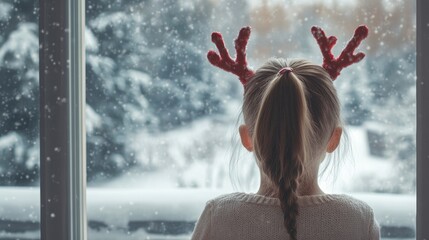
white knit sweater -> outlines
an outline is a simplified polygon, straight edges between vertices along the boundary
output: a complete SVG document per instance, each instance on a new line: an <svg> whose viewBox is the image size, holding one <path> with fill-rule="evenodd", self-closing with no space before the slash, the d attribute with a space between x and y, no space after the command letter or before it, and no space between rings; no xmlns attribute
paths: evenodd
<svg viewBox="0 0 429 240"><path fill-rule="evenodd" d="M234 193L218 197L209 201L198 221L192 237L193 240L207 239L216 240L288 240L289 236L283 224L283 214L280 207L280 201L276 198L271 198L254 194ZM373 210L365 203L346 195L315 195L298 197L299 213L297 220L297 240L376 240L380 238L378 225L374 218Z"/></svg>

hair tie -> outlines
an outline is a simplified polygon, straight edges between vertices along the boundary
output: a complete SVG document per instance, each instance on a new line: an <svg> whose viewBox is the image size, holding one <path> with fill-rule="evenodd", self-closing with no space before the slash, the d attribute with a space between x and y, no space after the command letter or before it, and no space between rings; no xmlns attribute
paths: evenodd
<svg viewBox="0 0 429 240"><path fill-rule="evenodd" d="M281 69L280 69L278 74L283 75L286 73L286 74L290 74L288 73L293 72L293 68L289 67L285 67Z"/></svg>

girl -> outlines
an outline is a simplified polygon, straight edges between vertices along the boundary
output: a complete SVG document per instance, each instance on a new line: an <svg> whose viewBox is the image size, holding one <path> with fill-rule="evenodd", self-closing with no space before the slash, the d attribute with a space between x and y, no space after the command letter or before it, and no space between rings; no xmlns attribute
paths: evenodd
<svg viewBox="0 0 429 240"><path fill-rule="evenodd" d="M255 72L247 68L245 56L245 49L250 33L250 27L243 28L235 42L237 54L235 61L230 58L219 33L212 33L212 41L217 45L220 55L212 51L208 53L209 61L214 65L238 75L245 88L242 110L245 124L240 126L239 131L243 146L249 151L254 152L260 171L261 179L259 191L255 194L239 193L228 194L209 201L197 223L192 239L246 240L275 239L327 239L332 240L379 239L379 229L372 210L367 204L348 196L325 194L318 185L318 173L319 167L325 156L326 152L331 153L337 148L342 134L339 101L332 81L338 76L341 69L364 58L364 53L353 54L354 50L367 35L368 30L364 25L356 30L355 35L341 55L336 60L330 52L335 42L335 37L326 37L322 29L313 26L312 32L319 44L324 56L323 68L304 60L287 61L283 59L271 59Z"/></svg>

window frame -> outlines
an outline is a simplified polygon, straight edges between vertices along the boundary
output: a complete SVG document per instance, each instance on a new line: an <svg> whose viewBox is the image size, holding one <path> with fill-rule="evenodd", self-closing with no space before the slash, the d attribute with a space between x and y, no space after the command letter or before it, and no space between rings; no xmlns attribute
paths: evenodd
<svg viewBox="0 0 429 240"><path fill-rule="evenodd" d="M41 239L47 240L68 239L87 239L86 200L86 158L85 135L85 62L84 34L85 22L85 0L40 0L39 36L40 46L40 147ZM429 109L424 107L429 105L429 68L424 67L424 63L429 64L429 15L424 14L424 9L429 9L429 2L424 0L417 0L417 32L416 38L417 74L416 88L417 94L416 104L417 116L416 146L417 156L417 188L416 239L429 239L429 228L424 228L424 223L429 223L429 174L424 172L429 169L429 148L423 145L429 142L429 125L424 123L429 123ZM47 161L48 156L52 161Z"/></svg>
<svg viewBox="0 0 429 240"><path fill-rule="evenodd" d="M64 239L63 240L87 239L86 198L86 152L85 129L85 61L84 36L85 18L85 0L40 0L39 33L39 48L40 130L40 217L41 239L48 240Z"/></svg>
<svg viewBox="0 0 429 240"><path fill-rule="evenodd" d="M429 1L421 0L417 0L416 11L417 18L416 33L416 55L417 67L416 71L417 77L416 85L417 95L417 113L416 149L417 153L416 176L417 181L416 198L417 202L416 221L416 239L429 239L429 228L424 227L424 223L429 224L429 175L427 172L429 169L429 148L425 144L429 143L429 108L426 106L429 106L429 69L426 64L429 64L429 16L425 13L424 9L429 9Z"/></svg>

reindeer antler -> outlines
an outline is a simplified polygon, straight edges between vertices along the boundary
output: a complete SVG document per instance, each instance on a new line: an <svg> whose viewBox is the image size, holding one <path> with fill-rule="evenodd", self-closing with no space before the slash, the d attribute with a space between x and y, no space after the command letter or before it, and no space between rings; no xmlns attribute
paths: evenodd
<svg viewBox="0 0 429 240"><path fill-rule="evenodd" d="M243 27L240 31L238 36L235 41L236 57L235 61L231 59L231 58L225 46L222 35L218 32L213 32L211 36L213 42L219 50L220 56L214 51L208 51L207 57L210 63L228 72L230 72L238 76L240 80L243 85L248 81L248 79L254 75L254 72L248 68L246 58L246 47L251 31L250 27Z"/></svg>
<svg viewBox="0 0 429 240"><path fill-rule="evenodd" d="M340 73L341 70L346 67L361 60L365 57L365 54L361 52L354 55L354 50L358 47L362 40L368 36L368 30L367 26L361 25L356 29L353 37L348 43L338 58L335 58L331 51L337 40L336 36L331 36L327 38L324 31L319 27L314 26L310 29L319 46L321 50L323 57L323 66L330 75L334 81Z"/></svg>

